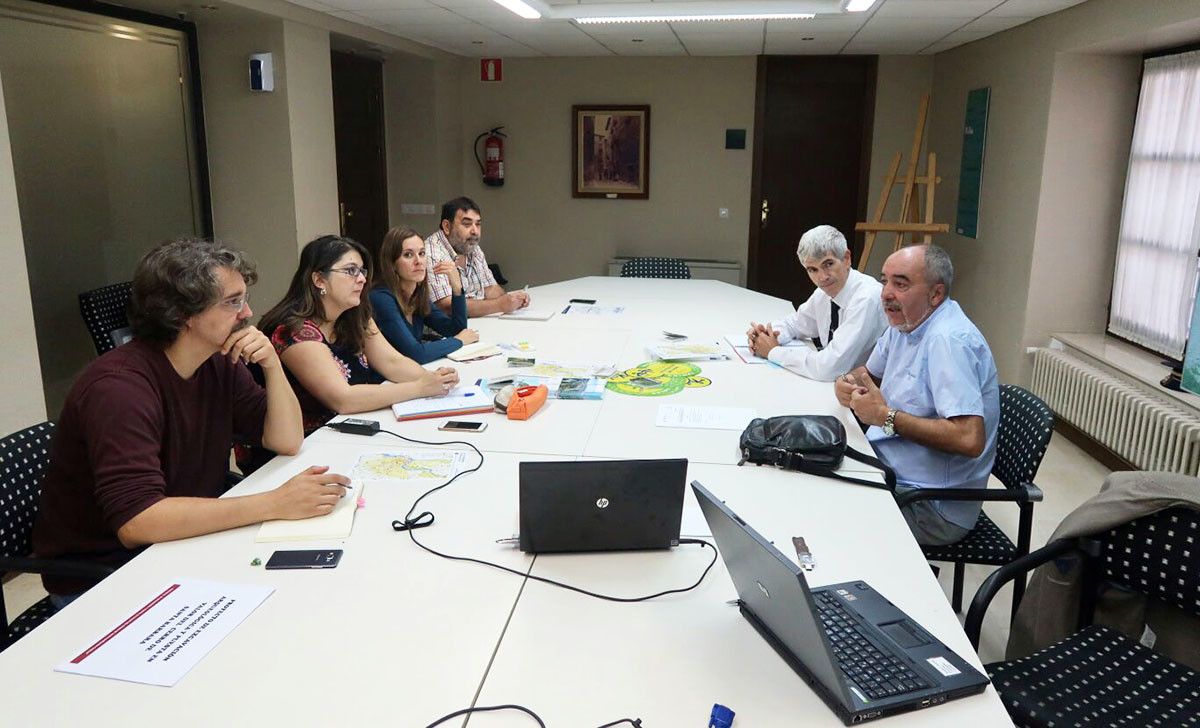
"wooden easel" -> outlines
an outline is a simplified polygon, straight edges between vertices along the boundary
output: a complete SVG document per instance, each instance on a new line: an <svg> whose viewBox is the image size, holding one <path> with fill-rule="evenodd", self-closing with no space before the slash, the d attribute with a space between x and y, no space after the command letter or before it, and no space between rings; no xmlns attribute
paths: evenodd
<svg viewBox="0 0 1200 728"><path fill-rule="evenodd" d="M882 232L896 232L896 237L893 250L898 250L903 244L904 234L910 235L910 242L916 242L916 235L923 234L923 243L931 243L933 233L944 233L949 231L948 223L933 223L935 189L942 179L936 175L936 153L928 152L926 170L924 176L917 176L917 167L924 136L930 98L926 93L920 103L917 124L905 176L901 179L896 179L903 153L897 152L892 158L881 195L873 216L869 222L856 223L855 230L865 233L864 246L858 266L859 271L864 271L870 259L876 236ZM883 222L882 218L886 210L893 187L898 184L903 185L903 194L898 222ZM920 189L916 185L924 185L925 199L923 221L921 213Z"/></svg>

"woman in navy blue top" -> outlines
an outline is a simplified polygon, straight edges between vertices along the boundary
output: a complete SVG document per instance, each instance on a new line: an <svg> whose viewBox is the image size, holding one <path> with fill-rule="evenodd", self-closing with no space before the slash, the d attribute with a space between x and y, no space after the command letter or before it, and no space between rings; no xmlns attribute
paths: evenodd
<svg viewBox="0 0 1200 728"><path fill-rule="evenodd" d="M442 358L465 345L479 340L478 332L467 328L467 308L460 273L452 261L443 261L433 268L433 272L447 275L452 289L451 317L429 301L425 247L424 240L410 228L393 228L386 234L380 249L380 284L369 293L376 323L385 337L397 351L422 364ZM426 326L445 337L436 341L426 342L421 339Z"/></svg>

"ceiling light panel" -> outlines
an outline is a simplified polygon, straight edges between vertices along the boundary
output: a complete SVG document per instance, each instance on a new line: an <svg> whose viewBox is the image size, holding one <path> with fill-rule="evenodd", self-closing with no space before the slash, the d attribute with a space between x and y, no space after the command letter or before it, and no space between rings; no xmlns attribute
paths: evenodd
<svg viewBox="0 0 1200 728"><path fill-rule="evenodd" d="M494 0L494 2L522 18L530 20L535 20L542 17L542 13L537 9L522 0Z"/></svg>
<svg viewBox="0 0 1200 728"><path fill-rule="evenodd" d="M574 18L576 23L585 24L614 24L674 22L732 22L797 19L810 19L812 15L779 13L779 14L764 13L760 14L715 14L709 15L705 14L639 15L604 17L592 17Z"/></svg>

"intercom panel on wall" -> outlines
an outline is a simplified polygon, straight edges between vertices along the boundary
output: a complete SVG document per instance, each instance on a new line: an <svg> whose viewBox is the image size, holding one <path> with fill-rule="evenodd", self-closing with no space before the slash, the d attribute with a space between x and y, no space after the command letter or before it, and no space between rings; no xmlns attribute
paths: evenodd
<svg viewBox="0 0 1200 728"><path fill-rule="evenodd" d="M260 92L270 92L274 90L273 68L272 53L259 53L250 55L249 65L250 90Z"/></svg>

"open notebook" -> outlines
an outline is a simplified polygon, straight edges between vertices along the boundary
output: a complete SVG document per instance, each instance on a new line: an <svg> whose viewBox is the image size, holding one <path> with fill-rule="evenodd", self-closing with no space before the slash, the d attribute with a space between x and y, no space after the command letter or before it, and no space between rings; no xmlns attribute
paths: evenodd
<svg viewBox="0 0 1200 728"><path fill-rule="evenodd" d="M365 486L361 482L353 484L353 488L347 490L346 494L329 514L301 520L276 520L263 522L255 539L257 543L288 541L310 541L348 538L352 530L354 517L359 499L363 497Z"/></svg>

